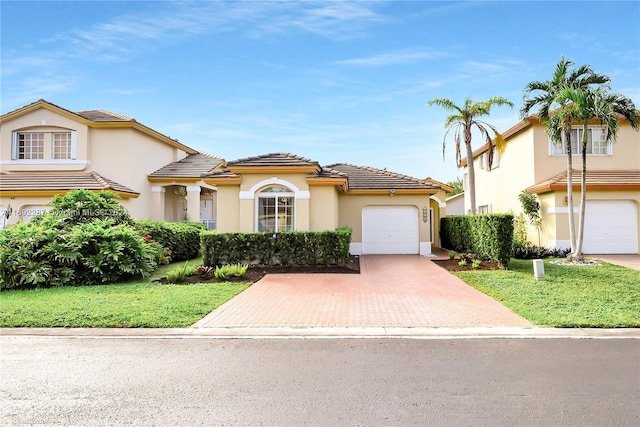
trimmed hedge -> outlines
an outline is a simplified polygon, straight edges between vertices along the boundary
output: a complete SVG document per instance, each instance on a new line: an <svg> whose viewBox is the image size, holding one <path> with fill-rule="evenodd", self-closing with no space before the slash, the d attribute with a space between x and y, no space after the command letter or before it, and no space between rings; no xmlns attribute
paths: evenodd
<svg viewBox="0 0 640 427"><path fill-rule="evenodd" d="M226 264L247 263L263 265L345 265L349 258L349 244L351 240L351 228L342 228L334 231L311 232L257 233L233 233L205 232L201 234L203 263L208 266L221 266Z"/></svg>
<svg viewBox="0 0 640 427"><path fill-rule="evenodd" d="M156 242L163 248L168 248L171 253L171 261L181 261L195 258L200 255L200 245L201 247L200 233L206 230L206 226L200 223L192 222L181 222L175 223L162 221L146 220L139 220L135 222L135 228L140 231L145 238Z"/></svg>
<svg viewBox="0 0 640 427"><path fill-rule="evenodd" d="M452 216L441 218L440 236L443 247L458 252L471 252L481 257L495 261L503 267L507 267L512 254L512 249L514 230L513 221L515 217L511 214L491 214L487 215L476 215Z"/></svg>

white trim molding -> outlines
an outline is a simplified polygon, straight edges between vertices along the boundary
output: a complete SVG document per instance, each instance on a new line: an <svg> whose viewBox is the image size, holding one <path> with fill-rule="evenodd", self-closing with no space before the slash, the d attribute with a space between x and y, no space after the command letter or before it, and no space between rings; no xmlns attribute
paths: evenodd
<svg viewBox="0 0 640 427"><path fill-rule="evenodd" d="M201 187L199 186L187 186L186 188L187 192L196 192L200 193L201 189Z"/></svg>
<svg viewBox="0 0 640 427"><path fill-rule="evenodd" d="M443 201L439 199L439 198L434 195L432 195L428 198L431 200L433 200L437 202L440 208L446 208L446 201Z"/></svg>
<svg viewBox="0 0 640 427"><path fill-rule="evenodd" d="M349 251L351 255L362 255L362 243L360 242L353 243L353 241L350 245Z"/></svg>
<svg viewBox="0 0 640 427"><path fill-rule="evenodd" d="M431 257L436 256L431 253L431 242L420 242L419 245L419 254L422 256Z"/></svg>
<svg viewBox="0 0 640 427"><path fill-rule="evenodd" d="M266 186L271 185L281 185L286 187L292 190L296 199L310 199L310 192L308 191L301 190L295 185L288 181L280 179L276 177L272 177L272 178L261 181L257 183L253 186L247 191L239 191L239 198L242 200L250 200L254 199L256 192L260 189Z"/></svg>
<svg viewBox="0 0 640 427"><path fill-rule="evenodd" d="M569 212L569 208L567 207L551 207L547 209L547 213L550 214L568 214ZM574 206L573 210L574 214L579 214L580 210L579 206Z"/></svg>
<svg viewBox="0 0 640 427"><path fill-rule="evenodd" d="M163 187L153 186L151 188L151 192L154 193L163 193L167 190Z"/></svg>

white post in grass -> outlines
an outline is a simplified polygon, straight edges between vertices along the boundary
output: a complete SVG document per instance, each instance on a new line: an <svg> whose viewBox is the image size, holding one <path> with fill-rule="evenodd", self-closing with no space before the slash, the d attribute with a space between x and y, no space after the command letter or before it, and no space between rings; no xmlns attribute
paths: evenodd
<svg viewBox="0 0 640 427"><path fill-rule="evenodd" d="M536 280L545 280L545 274L543 260L541 259L534 259L533 262L534 271L534 275Z"/></svg>

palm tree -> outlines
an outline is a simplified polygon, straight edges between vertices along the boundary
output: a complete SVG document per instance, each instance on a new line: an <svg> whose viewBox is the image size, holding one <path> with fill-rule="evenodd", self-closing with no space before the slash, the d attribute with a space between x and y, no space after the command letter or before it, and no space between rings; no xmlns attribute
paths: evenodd
<svg viewBox="0 0 640 427"><path fill-rule="evenodd" d="M605 128L605 143L615 141L619 127L620 116L625 117L636 131L639 127L638 122L640 118L633 102L626 96L615 93L608 93L606 87L602 86L592 90L588 88L582 89L567 88L559 92L558 99L570 101L574 117L583 124L581 145L582 168L580 210L577 241L575 249L571 256L574 261L583 261L582 249L584 238L584 226L586 202L587 148L588 140L588 124L590 120L595 119Z"/></svg>
<svg viewBox="0 0 640 427"><path fill-rule="evenodd" d="M610 80L608 76L597 74L589 65L583 65L573 70L568 70L575 64L571 61L562 57L556 66L551 80L543 81L534 81L527 84L524 91L524 103L520 111L521 117L527 121L532 108L539 107L538 116L540 121L544 123L548 134L554 144L562 145L563 135L567 149L567 200L569 212L568 216L571 250L574 254L576 247L576 241L575 224L573 212L573 176L571 132L574 119L570 101L557 95L564 89L585 89L595 84L606 84Z"/></svg>
<svg viewBox="0 0 640 427"><path fill-rule="evenodd" d="M493 161L493 155L494 147L497 147L499 152L504 149L504 141L501 135L494 126L476 118L488 115L493 105L513 107L513 103L502 97L495 96L485 101L473 102L470 97L466 99L463 108L446 98L436 98L429 101L428 106L436 105L454 113L446 117L445 124L446 130L443 141L443 159L445 152L447 136L451 130L455 128L456 161L459 165L461 158L461 133L466 147L466 156L468 171L469 195L472 215L476 215L475 184L475 177L472 150L472 131L474 127L485 137L488 147L488 167L490 171ZM488 129L494 132L495 146L491 137Z"/></svg>

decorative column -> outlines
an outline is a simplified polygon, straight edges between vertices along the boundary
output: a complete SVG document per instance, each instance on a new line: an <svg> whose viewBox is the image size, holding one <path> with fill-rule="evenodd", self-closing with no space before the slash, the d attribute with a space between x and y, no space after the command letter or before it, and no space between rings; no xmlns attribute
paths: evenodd
<svg viewBox="0 0 640 427"><path fill-rule="evenodd" d="M200 186L187 186L187 221L198 222L200 221L200 194L201 190Z"/></svg>
<svg viewBox="0 0 640 427"><path fill-rule="evenodd" d="M151 186L151 208L150 219L157 220L165 220L164 216L165 210L165 187Z"/></svg>

